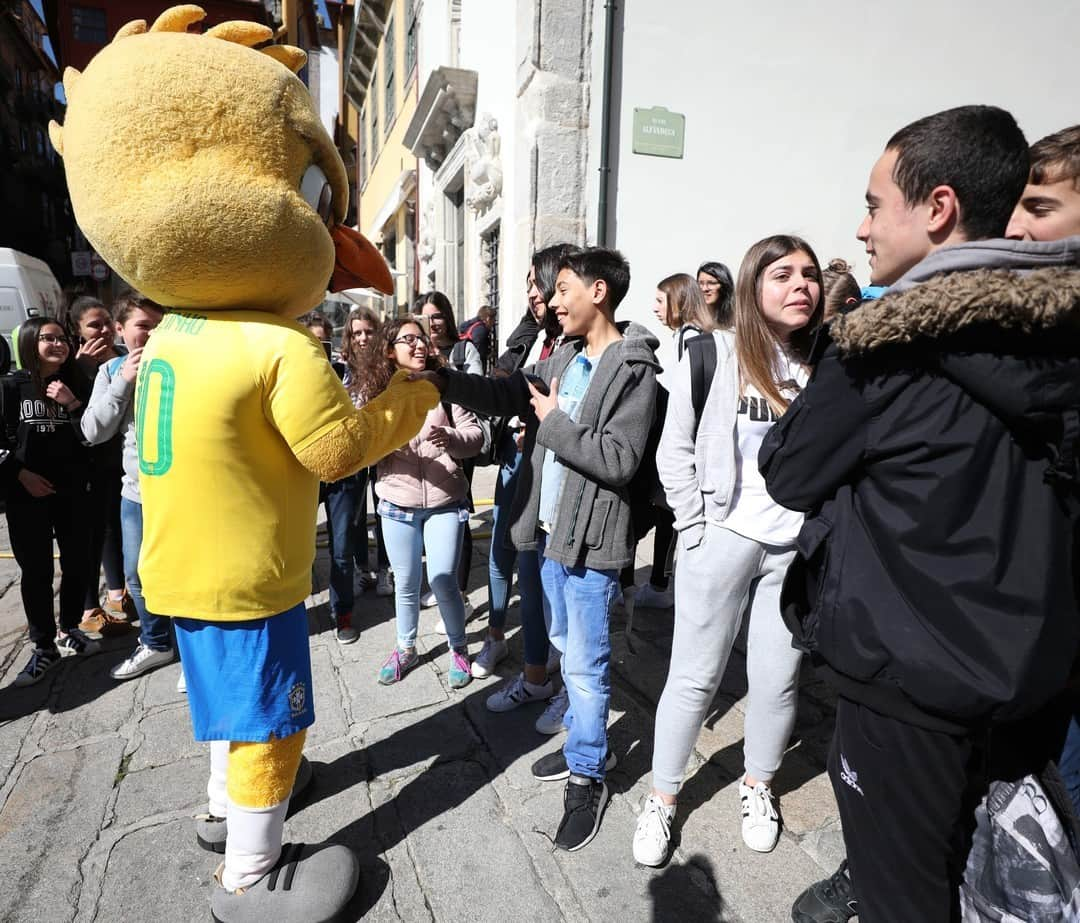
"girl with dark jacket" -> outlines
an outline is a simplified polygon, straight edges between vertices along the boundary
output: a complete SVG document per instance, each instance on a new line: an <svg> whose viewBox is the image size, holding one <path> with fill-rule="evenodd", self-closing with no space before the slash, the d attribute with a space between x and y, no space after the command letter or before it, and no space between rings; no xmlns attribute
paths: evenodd
<svg viewBox="0 0 1080 923"><path fill-rule="evenodd" d="M28 663L14 681L18 687L37 683L66 654L91 654L100 648L79 629L87 572L90 521L87 515L89 470L88 453L82 442L79 420L90 388L75 364L72 347L63 328L54 319L34 317L21 326L17 342L24 369L14 374L4 388L5 417L15 429L12 449L1 469L7 489L6 513L13 552L21 571L21 594L34 650ZM54 536L59 547L61 572L59 634L54 620L52 543Z"/></svg>
<svg viewBox="0 0 1080 923"><path fill-rule="evenodd" d="M534 550L518 552L509 540L509 505L515 493L521 457L521 443L519 422L513 417L501 437L501 467L496 487L488 576L489 604L489 630L482 649L471 665L474 677L487 678L508 652L505 630L514 565L517 561L524 654L523 672L487 699L487 708L500 713L531 702L550 700L549 707L538 719L535 727L542 733L554 734L561 730L567 703L565 692L555 695L548 673L559 667L558 654L549 645L542 603L539 554ZM554 294L559 262L571 247L562 243L536 252L527 278L529 311L508 339L508 347L496 362L496 377L511 374L550 356L563 340L560 324L548 305Z"/></svg>

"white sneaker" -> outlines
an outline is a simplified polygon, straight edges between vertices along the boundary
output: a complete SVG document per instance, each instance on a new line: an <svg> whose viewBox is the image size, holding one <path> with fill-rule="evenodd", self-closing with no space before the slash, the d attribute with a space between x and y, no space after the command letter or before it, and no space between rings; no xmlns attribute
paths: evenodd
<svg viewBox="0 0 1080 923"><path fill-rule="evenodd" d="M755 851L765 853L772 851L778 842L779 832L779 818L770 789L765 783L759 782L752 788L740 782L739 786L742 814L742 837L746 846Z"/></svg>
<svg viewBox="0 0 1080 923"><path fill-rule="evenodd" d="M429 608L434 607L437 603L436 597L433 591L429 589L429 591L420 597L420 608Z"/></svg>
<svg viewBox="0 0 1080 923"><path fill-rule="evenodd" d="M655 588L652 584L648 583L636 589L634 597L635 607L640 607L660 609L670 608L674 606L674 599L673 588L670 584L666 589Z"/></svg>
<svg viewBox="0 0 1080 923"><path fill-rule="evenodd" d="M376 580L376 596L383 597L394 596L394 585L392 577L390 573L387 569L379 569Z"/></svg>
<svg viewBox="0 0 1080 923"><path fill-rule="evenodd" d="M548 706L536 721L535 728L540 734L553 735L560 733L564 728L563 720L569 705L567 689L564 685L557 695L551 697Z"/></svg>
<svg viewBox="0 0 1080 923"><path fill-rule="evenodd" d="M471 667L471 671L474 678L483 679L490 676L499 662L508 656L508 647L505 640L497 640L489 635L485 640L481 651L473 661Z"/></svg>
<svg viewBox="0 0 1080 923"><path fill-rule="evenodd" d="M633 840L633 853L635 861L645 866L659 867L667 860L670 841L670 827L675 811L675 805L665 805L657 795L650 793L645 800L637 823Z"/></svg>
<svg viewBox="0 0 1080 923"><path fill-rule="evenodd" d="M187 693L186 678L182 668L181 668L176 685L176 690L178 693L185 694Z"/></svg>
<svg viewBox="0 0 1080 923"><path fill-rule="evenodd" d="M126 680L135 678L152 669L172 662L175 657L173 649L166 651L156 651L139 643L130 656L111 670L110 675L117 680Z"/></svg>
<svg viewBox="0 0 1080 923"><path fill-rule="evenodd" d="M552 696L553 688L550 681L540 686L536 686L526 681L523 673L509 682L487 699L486 706L490 711L500 713L512 710L520 706L545 700Z"/></svg>
<svg viewBox="0 0 1080 923"><path fill-rule="evenodd" d="M434 624L432 629L434 633L445 636L447 633L443 618L441 616Z"/></svg>
<svg viewBox="0 0 1080 923"><path fill-rule="evenodd" d="M553 645L549 645L549 656L547 661L546 668L548 675L560 672L562 655Z"/></svg>
<svg viewBox="0 0 1080 923"><path fill-rule="evenodd" d="M464 610L464 622L467 624L472 617L474 612L473 607L467 598L463 598ZM441 615L433 627L433 632L437 634L443 635L447 634L445 623ZM422 607L427 607L422 598L421 603ZM434 601L431 605L435 605Z"/></svg>

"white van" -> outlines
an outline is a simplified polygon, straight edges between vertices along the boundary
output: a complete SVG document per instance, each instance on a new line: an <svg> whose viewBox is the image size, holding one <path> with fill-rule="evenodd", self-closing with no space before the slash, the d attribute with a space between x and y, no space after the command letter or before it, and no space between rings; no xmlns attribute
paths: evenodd
<svg viewBox="0 0 1080 923"><path fill-rule="evenodd" d="M63 292L48 264L41 260L9 248L0 248L0 333L11 345L11 331L30 317L42 315L58 319L62 317L64 306Z"/></svg>

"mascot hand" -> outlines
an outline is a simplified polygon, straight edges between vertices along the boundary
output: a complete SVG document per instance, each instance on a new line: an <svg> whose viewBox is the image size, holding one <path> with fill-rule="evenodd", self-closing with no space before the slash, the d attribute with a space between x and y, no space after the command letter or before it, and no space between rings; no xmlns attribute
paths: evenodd
<svg viewBox="0 0 1080 923"><path fill-rule="evenodd" d="M386 390L339 424L297 453L300 462L325 482L336 481L376 462L411 440L421 429L428 413L439 403L440 396L437 388L428 381L408 381L408 373L399 370L392 378Z"/></svg>

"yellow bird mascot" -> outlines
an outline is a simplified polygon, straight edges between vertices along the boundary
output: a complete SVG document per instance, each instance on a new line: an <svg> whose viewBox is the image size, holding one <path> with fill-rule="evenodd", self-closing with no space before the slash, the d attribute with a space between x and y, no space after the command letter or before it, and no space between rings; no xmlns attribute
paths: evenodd
<svg viewBox="0 0 1080 923"><path fill-rule="evenodd" d="M77 222L94 247L128 283L173 310L155 332L142 359L135 402L145 531L139 569L149 609L174 618L196 739L211 741L210 807L199 836L204 847L224 841L225 860L216 873L210 909L219 923L324 921L340 914L357 887L358 863L347 847L282 846L283 825L306 733L314 718L305 598L309 594L319 481L337 480L388 454L414 436L439 396L431 384L395 379L385 393L356 412L316 339L293 319L320 302L332 276L335 289L364 283L391 292L390 274L375 248L343 225L348 195L347 174L302 82L293 73L305 63L304 51L286 46L255 47L272 39L271 29L249 22L227 22L200 35L186 31L205 14L190 4L169 9L149 29L143 20L125 25L81 74L69 68L63 77L68 104L65 126L49 125L52 142L63 157Z"/></svg>

